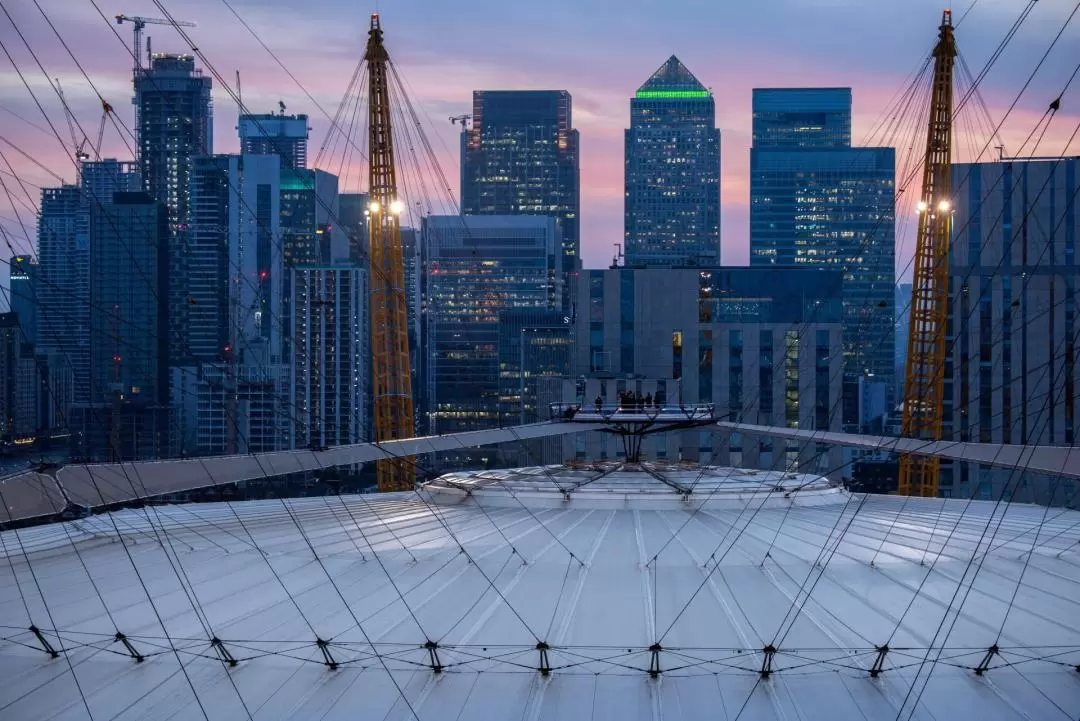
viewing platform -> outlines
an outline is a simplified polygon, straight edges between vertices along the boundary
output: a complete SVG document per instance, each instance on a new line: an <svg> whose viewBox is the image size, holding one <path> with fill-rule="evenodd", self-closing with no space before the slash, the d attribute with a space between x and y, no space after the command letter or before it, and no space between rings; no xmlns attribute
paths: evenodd
<svg viewBox="0 0 1080 721"><path fill-rule="evenodd" d="M591 423L603 422L622 423L696 423L716 421L714 404L673 405L669 404L654 405L636 404L628 406L617 404L551 403L549 407L551 421Z"/></svg>

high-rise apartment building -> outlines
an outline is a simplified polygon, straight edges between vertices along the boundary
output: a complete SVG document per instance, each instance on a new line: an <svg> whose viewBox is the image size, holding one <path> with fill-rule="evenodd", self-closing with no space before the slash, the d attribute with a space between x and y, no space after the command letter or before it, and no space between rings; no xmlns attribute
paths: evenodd
<svg viewBox="0 0 1080 721"><path fill-rule="evenodd" d="M12 256L8 264L9 276L9 301L10 311L16 314L25 340L32 344L36 344L38 309L38 300L36 296L40 283L38 276L39 266L35 259L28 255Z"/></svg>
<svg viewBox="0 0 1080 721"><path fill-rule="evenodd" d="M344 233L348 236L350 251L350 261L355 264L363 266L368 264L369 229L368 228L368 193L340 193L338 198L339 206L339 224L343 226Z"/></svg>
<svg viewBox="0 0 1080 721"><path fill-rule="evenodd" d="M293 350L291 382L295 420L295 443L297 448L322 447L361 442L367 437L367 386L369 374L370 343L368 327L366 269L344 263L339 265L294 267L290 272L295 295L292 323Z"/></svg>
<svg viewBox="0 0 1080 721"><path fill-rule="evenodd" d="M93 310L90 314L91 388L91 403L109 402L115 392L126 398L145 398L152 404L164 407L168 400L168 355L167 296L169 280L167 261L167 215L162 206L144 192L128 193L115 193L113 201L95 206L91 211L90 300Z"/></svg>
<svg viewBox="0 0 1080 721"><path fill-rule="evenodd" d="M842 303L824 292L841 272L822 268L686 268L586 270L580 275L573 294L579 311L573 325L572 364L561 395L550 400L592 405L598 395L604 404L616 405L622 393L633 392L665 406L713 403L717 417L743 423L836 431L841 429L839 413L842 375L841 338ZM752 468L786 469L840 476L840 449L774 438L693 430L650 437L642 445L647 458L681 458ZM569 458L617 458L624 451L619 439L601 434L582 434L564 442Z"/></svg>
<svg viewBox="0 0 1080 721"><path fill-rule="evenodd" d="M562 303L561 243L556 218L549 216L435 216L425 219L422 234L425 268L425 297L422 317L424 344L422 354L424 387L422 396L427 407L430 433L445 433L494 427L499 423L499 313L508 310L556 310Z"/></svg>
<svg viewBox="0 0 1080 721"><path fill-rule="evenodd" d="M186 247L189 203L191 159L212 154L211 79L196 69L193 56L161 53L152 56L150 67L137 73L135 79L135 96L138 161L144 189L157 201L166 205L170 226L169 259L173 294L170 300L170 357L180 362L188 361L188 311L191 305L187 297L189 257Z"/></svg>
<svg viewBox="0 0 1080 721"><path fill-rule="evenodd" d="M25 337L21 320L15 312L0 313L0 439L8 443L33 438L38 429L38 415L37 408L39 380L38 370L32 346Z"/></svg>
<svg viewBox="0 0 1080 721"><path fill-rule="evenodd" d="M38 319L36 337L36 352L45 358L51 380L45 390L45 424L52 428L65 428L70 403L89 401L89 370L90 362L89 331L90 310L89 297L89 241L87 208L81 186L64 185L58 188L42 188L38 226L37 250L40 283L36 294Z"/></svg>
<svg viewBox="0 0 1080 721"><path fill-rule="evenodd" d="M188 276L189 356L203 362L215 362L232 358L234 345L238 353L246 338L270 338L280 345L283 328L288 325L279 317L283 279L283 256L280 226L280 164L276 156L215 155L195 158L192 162L191 200L187 242L190 264Z"/></svg>
<svg viewBox="0 0 1080 721"><path fill-rule="evenodd" d="M1080 157L1060 159L1019 159L953 166L953 237L950 249L950 264L948 357L945 367L945 438L984 443L1072 446L1080 436L1077 408L1080 391L1076 340L1080 334L1080 266L1077 259L1077 242L1080 237L1080 209L1075 199L1080 191ZM1070 479L963 463L943 464L940 483L941 495L1056 504L1075 503L1076 484Z"/></svg>
<svg viewBox="0 0 1080 721"><path fill-rule="evenodd" d="M241 114L237 125L242 155L276 155L280 157L283 169L295 170L307 168L307 145L309 134L308 115L286 115L282 114Z"/></svg>
<svg viewBox="0 0 1080 721"><path fill-rule="evenodd" d="M894 285L895 151L891 148L851 147L851 92L849 88L782 88L753 90L753 146L751 150L750 262L752 266L814 265L843 270L843 281L823 291L829 296L842 295L844 304L845 423L858 425L859 377L885 385L888 408L895 402L894 363Z"/></svg>
<svg viewBox="0 0 1080 721"><path fill-rule="evenodd" d="M340 218L337 176L320 170L297 170L283 169L281 175L281 223L284 260L287 267L326 264L332 255L341 255L332 249L334 243L348 242L348 228L337 228Z"/></svg>
<svg viewBox="0 0 1080 721"><path fill-rule="evenodd" d="M551 215L559 220L562 239L562 266L564 275L580 268L580 198L579 135L572 125L572 97L566 90L500 91L481 90L473 93L472 127L462 131L461 168L462 212L467 215Z"/></svg>
<svg viewBox="0 0 1080 721"><path fill-rule="evenodd" d="M720 133L715 124L715 103L712 94L675 56L671 56L637 91L630 104L631 116L630 127L625 133L625 205L624 250L627 266L647 266L714 265L720 262Z"/></svg>
<svg viewBox="0 0 1080 721"><path fill-rule="evenodd" d="M188 239L190 258L188 277L188 363L173 365L173 404L179 433L178 450L211 454L288 448L289 426L281 425L286 403L288 366L285 345L290 324L282 314L285 286L281 218L281 163L276 155L216 155L195 158L192 162Z"/></svg>

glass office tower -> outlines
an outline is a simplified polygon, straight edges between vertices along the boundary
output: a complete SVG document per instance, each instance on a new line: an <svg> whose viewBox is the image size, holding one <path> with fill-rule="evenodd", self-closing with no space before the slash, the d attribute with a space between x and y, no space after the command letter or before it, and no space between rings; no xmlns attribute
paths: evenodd
<svg viewBox="0 0 1080 721"><path fill-rule="evenodd" d="M849 88L754 89L753 98L753 145L751 152L750 262L752 266L818 265L843 270L843 282L828 292L842 295L844 304L845 423L857 423L858 378L885 385L888 408L895 402L894 329L895 297L894 285L895 151L891 148L851 147L851 92Z"/></svg>
<svg viewBox="0 0 1080 721"><path fill-rule="evenodd" d="M715 126L715 105L713 95L675 56L671 56L637 91L631 102L631 124L625 135L625 192L624 249L627 265L671 266L688 265L716 265L720 259L720 132Z"/></svg>
<svg viewBox="0 0 1080 721"><path fill-rule="evenodd" d="M561 232L562 269L565 275L580 268L579 216L580 212L578 131L572 128L572 101L570 93L564 90L519 91L482 91L473 92L473 127L462 132L462 213L468 215L549 215L558 219Z"/></svg>

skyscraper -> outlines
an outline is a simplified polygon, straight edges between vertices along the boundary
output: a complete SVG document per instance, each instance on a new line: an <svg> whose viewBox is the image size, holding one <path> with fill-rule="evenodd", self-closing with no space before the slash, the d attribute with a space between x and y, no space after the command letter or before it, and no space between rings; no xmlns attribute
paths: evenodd
<svg viewBox="0 0 1080 721"><path fill-rule="evenodd" d="M108 402L115 391L128 397L136 396L163 407L168 401L167 312L168 273L167 264L167 217L162 205L143 192L130 193L123 192L114 194L114 201L97 205L91 210L90 300L94 310L90 315L91 377L91 403Z"/></svg>
<svg viewBox="0 0 1080 721"><path fill-rule="evenodd" d="M288 364L284 347L290 323L282 314L285 279L280 223L281 213L281 167L279 157L270 155L214 155L194 158L192 162L188 242L190 261L188 276L188 363L174 363L173 398L177 429L183 432L177 448L211 454L287 448L288 429L278 425L284 410Z"/></svg>
<svg viewBox="0 0 1080 721"><path fill-rule="evenodd" d="M324 264L329 263L332 252L331 244L336 236L340 242L347 242L349 237L348 228L337 228L335 224L340 220L337 176L321 170L293 169L282 168L281 175L281 198L280 202L282 241L285 265L289 267Z"/></svg>
<svg viewBox="0 0 1080 721"><path fill-rule="evenodd" d="M295 296L292 324L293 350L291 380L296 427L295 442L298 448L321 447L360 442L366 438L368 361L370 357L367 312L366 269L343 264L332 266L305 266L290 270Z"/></svg>
<svg viewBox="0 0 1080 721"><path fill-rule="evenodd" d="M639 88L631 102L631 123L625 134L625 203L624 250L627 265L673 266L686 265L716 265L720 259L720 132L715 126L715 103L711 92L673 55Z"/></svg>
<svg viewBox="0 0 1080 721"><path fill-rule="evenodd" d="M211 79L195 69L194 56L162 53L152 56L150 67L135 75L135 99L139 165L144 189L156 200L166 205L170 226L169 259L173 295L170 299L170 357L179 361L186 356L188 322L187 275L189 259L186 251L191 158L212 154Z"/></svg>
<svg viewBox="0 0 1080 721"><path fill-rule="evenodd" d="M37 352L45 357L51 373L63 380L48 387L49 397L46 401L48 422L55 427L63 427L70 402L89 400L89 323L90 317L89 294L89 237L81 188L75 185L65 185L55 188L42 188L37 243L40 283L37 295L38 309Z"/></svg>
<svg viewBox="0 0 1080 721"><path fill-rule="evenodd" d="M425 346L421 354L424 365L425 396L432 434L495 427L499 419L499 389L498 350L499 312L506 310L554 310L561 304L562 284L560 243L556 219L543 216L436 216L425 219L423 230L426 270L425 308L423 314Z"/></svg>
<svg viewBox="0 0 1080 721"><path fill-rule="evenodd" d="M38 429L37 398L38 384L38 372L32 346L27 340L23 331L22 322L16 312L0 313L0 439L9 442L32 437Z"/></svg>
<svg viewBox="0 0 1080 721"><path fill-rule="evenodd" d="M462 212L467 215L547 214L558 218L562 237L562 267L565 275L580 268L580 187L578 131L572 128L572 98L566 90L520 91L479 90L473 93L472 127L462 133L461 184Z"/></svg>
<svg viewBox="0 0 1080 721"><path fill-rule="evenodd" d="M238 125L238 132L242 155L278 155L281 159L282 167L286 169L303 169L307 167L307 145L309 134L308 115L286 115L282 114L240 114Z"/></svg>
<svg viewBox="0 0 1080 721"><path fill-rule="evenodd" d="M168 344L168 228L165 207L143 192L117 192L112 202L95 204L90 211L90 300L94 309L90 316L90 402L78 405L77 433L81 435L87 456L117 460L157 458L167 453L169 439L167 406L169 397Z"/></svg>
<svg viewBox="0 0 1080 721"><path fill-rule="evenodd" d="M1080 157L1060 159L1018 159L952 166L953 237L950 246L949 314L943 419L945 439L998 444L1074 446L1080 433L1077 405L1080 398L1080 376L1077 372L1077 339L1080 334L1080 266L1076 247L1080 238L1080 209L1075 199L1080 190ZM941 495L1055 504L1074 503L1077 487L1071 479L955 462L942 466L940 486Z"/></svg>
<svg viewBox="0 0 1080 721"><path fill-rule="evenodd" d="M894 209L895 151L891 148L851 147L851 92L849 88L754 89L753 96L753 144L751 155L750 261L752 266L818 265L844 270L843 282L827 292L842 295L844 304L844 421L857 424L860 377L885 385L888 408L895 399L894 366Z"/></svg>

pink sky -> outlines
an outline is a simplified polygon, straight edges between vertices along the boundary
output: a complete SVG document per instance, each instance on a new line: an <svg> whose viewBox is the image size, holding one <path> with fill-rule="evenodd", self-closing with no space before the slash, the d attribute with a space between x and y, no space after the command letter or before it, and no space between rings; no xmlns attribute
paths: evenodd
<svg viewBox="0 0 1080 721"><path fill-rule="evenodd" d="M769 0L739 5L698 0L676 0L660 5L642 0L554 0L541 6L481 0L467 4L403 0L382 7L388 46L425 118L425 127L453 190L457 193L457 136L446 118L470 110L473 89L568 89L574 98L574 121L581 134L583 260L589 267L605 266L622 236L623 130L628 124L630 95L673 52L715 93L722 142L723 262L742 265L748 258L748 173L751 88L775 86L852 86L855 142L865 139L890 100L934 44L941 5L919 0L896 5L858 0ZM333 113L362 49L369 8L340 0L303 6L281 0L236 0L231 3L328 112ZM164 5L178 19L197 21L191 37L230 85L240 69L245 104L254 112L273 111L281 98L292 112L307 112L312 118L311 158L317 154L329 123L219 0L175 0ZM131 127L130 55L90 3L79 0L38 0L100 91ZM999 120L1073 6L1066 0L1042 0L981 87L993 118ZM0 134L70 182L74 168L41 116L5 55L0 55ZM51 77L58 77L82 127L95 137L100 115L93 93L30 0L6 4ZM1066 33L1001 131L1007 149L1014 153L1066 81L1080 53L1080 21ZM1017 2L982 0L957 30L962 54L976 74L1020 11ZM69 136L58 101L5 17L0 16L0 35L62 136ZM1072 87L1038 151L1042 155L1059 155L1080 117L1080 89ZM215 152L234 152L236 106L219 87L215 87ZM11 203L0 195L0 220L18 251L27 250L34 216L26 197L15 200L27 231L19 229ZM54 179L0 142L18 177L38 185L56 184ZM171 27L156 27L151 34L156 51L187 51ZM160 10L147 0L125 0L122 10L129 15L161 16ZM105 155L129 155L112 128L106 130ZM901 234L897 269L902 275L910 254L910 239ZM22 194L10 175L2 176L17 197ZM130 25L117 28L123 41L130 41ZM110 17L117 9L100 7Z"/></svg>

